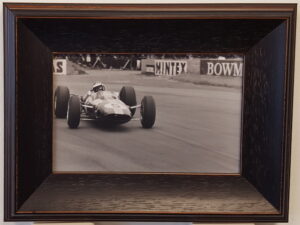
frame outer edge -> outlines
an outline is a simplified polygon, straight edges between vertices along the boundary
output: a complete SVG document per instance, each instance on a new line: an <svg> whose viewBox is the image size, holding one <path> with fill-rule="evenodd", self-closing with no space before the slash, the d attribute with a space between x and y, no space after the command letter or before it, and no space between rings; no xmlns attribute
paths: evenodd
<svg viewBox="0 0 300 225"><path fill-rule="evenodd" d="M289 221L289 206L290 184L291 162L292 138L293 116L293 105L294 87L295 65L295 52L296 36L297 14L297 5L294 5L294 10L291 14L288 33L289 33L287 53L288 53L287 58L287 76L285 90L286 88L286 103L285 128L284 126L285 132L285 136L284 140L285 142L283 146L285 150L284 155L285 162L283 170L284 177L283 178L283 188L282 192L283 196L282 200L283 214L284 221L287 222Z"/></svg>
<svg viewBox="0 0 300 225"><path fill-rule="evenodd" d="M16 64L15 37L16 39L15 30L15 16L4 4L3 6L4 40L4 106L5 104L4 113L4 160L5 158L4 166L5 170L4 175L4 221L10 221L14 216L16 211L16 207L15 203L16 199L15 178L16 171L15 164L15 146L16 148L15 139L15 98Z"/></svg>
<svg viewBox="0 0 300 225"><path fill-rule="evenodd" d="M144 11L152 10L157 11L181 11L185 12L214 10L212 11L226 11L230 10L235 11L245 11L243 12L252 11L280 11L293 12L295 3L253 3L198 3L175 3L171 4L165 3L157 4L159 3L143 3L145 4L137 3L132 4L128 3L94 3L96 4L88 3L79 3L75 4L63 3L19 3L21 2L11 3L8 2L4 4L10 9L13 10L39 10L39 9L71 11L78 10L85 11L83 10L92 11L104 11L108 10L119 11L125 10Z"/></svg>

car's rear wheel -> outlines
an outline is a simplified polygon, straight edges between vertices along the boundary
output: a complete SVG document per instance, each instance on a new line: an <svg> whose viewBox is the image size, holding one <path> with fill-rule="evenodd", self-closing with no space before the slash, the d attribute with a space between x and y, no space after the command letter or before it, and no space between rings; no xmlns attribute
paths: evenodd
<svg viewBox="0 0 300 225"><path fill-rule="evenodd" d="M65 118L67 115L68 103L70 96L69 90L67 87L63 86L58 86L55 91L54 98L54 106L55 116L58 118Z"/></svg>
<svg viewBox="0 0 300 225"><path fill-rule="evenodd" d="M136 100L136 96L134 88L130 86L123 86L119 94L120 100L126 104L126 105L131 106L136 106L137 102ZM133 109L130 109L132 116L135 114L136 109L135 108L131 108Z"/></svg>
<svg viewBox="0 0 300 225"><path fill-rule="evenodd" d="M67 118L68 126L73 129L78 127L80 122L80 118L81 110L80 100L78 96L74 95L72 96L71 96L69 100L68 109Z"/></svg>
<svg viewBox="0 0 300 225"><path fill-rule="evenodd" d="M156 107L154 99L152 96L144 96L141 103L141 123L144 129L145 128L152 128L155 122L156 114Z"/></svg>

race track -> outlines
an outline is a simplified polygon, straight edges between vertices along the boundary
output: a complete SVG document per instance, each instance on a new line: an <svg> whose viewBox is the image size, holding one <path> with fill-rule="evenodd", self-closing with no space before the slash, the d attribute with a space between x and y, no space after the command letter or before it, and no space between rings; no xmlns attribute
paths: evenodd
<svg viewBox="0 0 300 225"><path fill-rule="evenodd" d="M71 93L82 95L91 88L92 83L99 81L105 83L108 90L119 91L123 85L132 85L136 91L138 102L146 95L151 95L155 98L157 110L157 118L153 129L143 129L139 121L134 121L115 127L103 127L90 121L81 121L78 129L69 129L65 119L53 119L53 170L57 172L68 171L111 171L134 172L189 172L212 173L239 173L240 148L241 90L236 88L216 87L205 85L196 85L189 83L184 83L163 78L142 75L136 71L108 71L88 71L90 75L54 76L54 88L58 85L64 85L69 87Z"/></svg>

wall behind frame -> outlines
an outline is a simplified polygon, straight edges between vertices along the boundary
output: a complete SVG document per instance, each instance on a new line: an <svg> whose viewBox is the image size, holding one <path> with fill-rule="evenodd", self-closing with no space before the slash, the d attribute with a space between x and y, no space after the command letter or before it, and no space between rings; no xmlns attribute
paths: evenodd
<svg viewBox="0 0 300 225"><path fill-rule="evenodd" d="M296 225L300 224L300 194L299 190L300 184L300 164L298 161L300 158L300 137L299 139L300 131L300 44L298 43L300 40L300 17L298 14L297 21L296 54L295 66L294 95L293 123L292 158L291 174L290 199L290 215L289 223L257 223L257 225ZM173 0L128 0L124 1L120 0L47 0L41 0L40 3L44 2L47 3L58 3L56 2L65 3L186 3L242 3L298 3L298 13L300 10L300 0L288 0L284 1L272 0L237 1L235 0L212 0L208 1L200 0L183 0L179 1ZM4 108L3 89L3 70L4 72L3 63L3 36L0 35L0 75L0 136L1 140L0 151L0 183L4 180L3 172L4 148L3 143L4 135L3 131L4 127L4 116L3 112ZM189 225L189 223L146 223L138 222L140 223L104 222L100 222L96 225L174 225ZM0 224L7 225L30 225L33 223L27 222L9 222L3 223L3 185L0 185ZM0 16L1 20L0 25L0 34L3 33L3 26L2 19L3 17L2 0L0 1ZM34 0L7 0L4 2L34 2Z"/></svg>

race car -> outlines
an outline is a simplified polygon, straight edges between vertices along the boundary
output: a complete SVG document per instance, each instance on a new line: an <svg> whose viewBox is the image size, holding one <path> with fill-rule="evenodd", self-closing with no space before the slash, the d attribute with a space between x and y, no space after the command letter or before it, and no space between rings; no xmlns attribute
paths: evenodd
<svg viewBox="0 0 300 225"><path fill-rule="evenodd" d="M133 87L129 86L125 86L121 88L120 92L116 92L104 90L104 89L95 91L91 90L84 96L79 96L74 94L70 94L68 87L64 86L58 86L55 91L54 96L54 113L57 118L67 118L68 127L73 129L78 127L81 120L92 120L99 121L104 124L115 125L127 123L131 120L140 120L141 124L143 128L152 128L155 122L156 112L156 107L154 99L152 96L144 96L142 99L141 104L137 104L135 91ZM134 117L136 109L140 109L140 118L134 118Z"/></svg>

